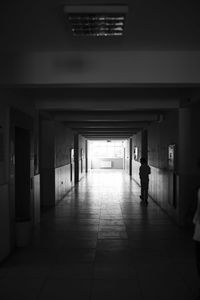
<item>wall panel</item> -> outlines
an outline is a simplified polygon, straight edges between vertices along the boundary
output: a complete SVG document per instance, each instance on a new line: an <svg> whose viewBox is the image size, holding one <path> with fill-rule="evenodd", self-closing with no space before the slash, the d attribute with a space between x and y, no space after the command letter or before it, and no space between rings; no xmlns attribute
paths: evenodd
<svg viewBox="0 0 200 300"><path fill-rule="evenodd" d="M33 180L34 182L33 181L34 195L34 224L38 224L40 221L40 174L36 175L35 175Z"/></svg>
<svg viewBox="0 0 200 300"><path fill-rule="evenodd" d="M2 185L0 185L0 262L7 257L10 251L10 225L9 206L8 189L8 185L6 184Z"/></svg>
<svg viewBox="0 0 200 300"><path fill-rule="evenodd" d="M63 198L69 190L73 187L73 183L70 180L70 164L56 168L55 171L55 202L57 202Z"/></svg>
<svg viewBox="0 0 200 300"><path fill-rule="evenodd" d="M155 201L170 215L178 222L179 210L178 198L177 200L176 207L174 205L174 196L178 197L178 172L177 165L174 171L169 170L168 163L168 146L171 144L178 144L178 115L177 111L173 111L175 112L170 112L165 115L165 119L160 123L156 122L151 125L147 128L148 134L148 163L151 168L151 174L149 177L149 194L152 198ZM139 172L140 162L139 162L143 152L143 145L142 132L137 133L139 134L133 136L133 149L132 172L132 177L139 185L140 183ZM137 147L138 151L138 157L134 160L134 148ZM173 175L176 179L176 183L173 182Z"/></svg>

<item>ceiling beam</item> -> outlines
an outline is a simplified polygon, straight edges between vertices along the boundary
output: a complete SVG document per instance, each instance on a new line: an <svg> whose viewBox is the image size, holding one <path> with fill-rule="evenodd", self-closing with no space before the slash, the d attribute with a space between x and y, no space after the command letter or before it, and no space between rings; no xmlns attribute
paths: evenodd
<svg viewBox="0 0 200 300"><path fill-rule="evenodd" d="M139 130L137 128L137 130L133 128L112 128L106 129L102 128L104 129L100 128L90 129L85 128L85 129L80 128L76 128L76 131L84 133L97 132L97 133L100 132L104 133L111 132L134 132Z"/></svg>
<svg viewBox="0 0 200 300"><path fill-rule="evenodd" d="M42 110L81 110L107 110L111 111L132 110L159 110L174 109L179 107L180 89L176 88L172 88L160 87L160 84L156 87L152 85L151 87L142 86L133 88L128 86L123 88L118 86L107 88L99 87L88 87L82 88L78 85L77 88L60 88L56 87L47 89L43 88L31 89L32 94L35 96L35 102L37 109ZM186 92L184 88L184 94Z"/></svg>
<svg viewBox="0 0 200 300"><path fill-rule="evenodd" d="M88 135L87 136L93 135L98 136L102 135L103 137L103 135L110 136L120 136L118 135L123 136L121 135L125 136L123 135L127 136L131 136L137 133L138 132L117 132L119 133L113 132L106 132L108 133L100 132L76 132L79 134L84 136Z"/></svg>
<svg viewBox="0 0 200 300"><path fill-rule="evenodd" d="M99 133L100 134L93 133L93 134L91 133L89 134L82 134L82 136L87 137L104 137L106 138L119 137L127 138L132 136L132 134L126 134L124 133L125 134L120 133L118 134L110 133L112 134L107 133L109 134L105 134Z"/></svg>
<svg viewBox="0 0 200 300"><path fill-rule="evenodd" d="M104 112L100 111L84 112L79 112L70 111L66 112L55 112L54 114L54 118L56 121L65 122L75 122L73 121L80 122L116 122L123 121L128 122L126 121L137 122L147 122L158 121L160 117L160 114L156 113L144 113L146 112L141 113L129 111L117 112Z"/></svg>
<svg viewBox="0 0 200 300"><path fill-rule="evenodd" d="M95 137L84 137L85 139L90 140L129 140L130 137L122 137L124 136L120 137L97 137L93 136Z"/></svg>
<svg viewBox="0 0 200 300"><path fill-rule="evenodd" d="M104 137L97 137L93 136L95 137L84 137L88 140L93 140L91 141L96 140L109 140L107 139L112 140L126 140L130 138L130 137L125 138L127 137L106 137L108 138Z"/></svg>
<svg viewBox="0 0 200 300"><path fill-rule="evenodd" d="M78 122L64 122L65 125L70 128L74 129L78 128L77 129L81 128L82 129L89 129L102 128L109 129L114 127L115 128L135 128L143 128L148 126L150 122L139 122L141 121L135 122L113 122L80 122L76 121Z"/></svg>

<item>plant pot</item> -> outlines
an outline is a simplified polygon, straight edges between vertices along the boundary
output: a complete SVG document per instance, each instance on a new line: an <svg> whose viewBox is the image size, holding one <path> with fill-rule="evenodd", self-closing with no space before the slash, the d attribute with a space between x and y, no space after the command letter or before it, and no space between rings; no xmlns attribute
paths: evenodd
<svg viewBox="0 0 200 300"><path fill-rule="evenodd" d="M30 219L26 220L17 220L16 223L16 246L19 247L24 247L28 245L30 241L31 235L31 228L32 228L31 224L32 224Z"/></svg>

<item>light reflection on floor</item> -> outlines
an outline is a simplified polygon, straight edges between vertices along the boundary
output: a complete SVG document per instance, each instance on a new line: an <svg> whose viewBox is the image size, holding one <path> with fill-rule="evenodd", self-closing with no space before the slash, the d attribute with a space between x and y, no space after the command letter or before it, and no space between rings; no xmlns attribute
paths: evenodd
<svg viewBox="0 0 200 300"><path fill-rule="evenodd" d="M49 211L42 216L41 225L35 230L32 242L29 247L17 250L0 268L0 299L5 300L19 299L24 300L41 299L94 300L121 299L142 300L175 300L180 299L191 300L195 298L198 283L194 257L193 244L191 234L175 226L168 217L155 203L149 200L148 208L140 204L140 190L137 184L123 171L100 170L90 172L65 198L56 208Z"/></svg>

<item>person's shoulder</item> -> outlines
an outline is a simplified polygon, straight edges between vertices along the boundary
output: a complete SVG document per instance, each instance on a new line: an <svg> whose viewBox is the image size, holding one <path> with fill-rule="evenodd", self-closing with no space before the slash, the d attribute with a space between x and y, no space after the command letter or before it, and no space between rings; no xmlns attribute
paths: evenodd
<svg viewBox="0 0 200 300"><path fill-rule="evenodd" d="M151 173L151 169L149 165L148 166L148 172Z"/></svg>

